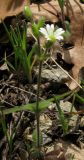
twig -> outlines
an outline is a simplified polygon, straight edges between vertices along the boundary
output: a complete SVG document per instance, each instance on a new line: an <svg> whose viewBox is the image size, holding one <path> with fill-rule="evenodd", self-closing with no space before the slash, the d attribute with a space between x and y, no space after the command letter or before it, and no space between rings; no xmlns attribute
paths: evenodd
<svg viewBox="0 0 84 160"><path fill-rule="evenodd" d="M0 99L1 103L5 103L13 107L14 107L14 105L2 99Z"/></svg>
<svg viewBox="0 0 84 160"><path fill-rule="evenodd" d="M12 88L14 88L26 93L31 94L35 96L37 95L33 93L25 90L21 88L11 85L7 83L3 83L3 85L10 86ZM39 97L42 101L44 99L40 97Z"/></svg>
<svg viewBox="0 0 84 160"><path fill-rule="evenodd" d="M80 9L83 14L84 12L84 11L80 4L76 1L78 0L74 0L75 4L76 3Z"/></svg>
<svg viewBox="0 0 84 160"><path fill-rule="evenodd" d="M76 19L73 9L73 8L69 0L68 0L69 4L69 7L75 20L77 21L77 17Z"/></svg>
<svg viewBox="0 0 84 160"><path fill-rule="evenodd" d="M13 55L15 54L13 53L12 53L9 55L5 57L8 58L12 56ZM5 59L6 58L2 58L2 61L1 59L0 63L4 61Z"/></svg>

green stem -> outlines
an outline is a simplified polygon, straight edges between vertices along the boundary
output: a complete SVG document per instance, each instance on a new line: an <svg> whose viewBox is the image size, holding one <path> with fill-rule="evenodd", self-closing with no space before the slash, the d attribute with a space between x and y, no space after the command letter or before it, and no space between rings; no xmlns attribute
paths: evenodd
<svg viewBox="0 0 84 160"><path fill-rule="evenodd" d="M40 137L40 131L39 126L40 128L39 124L40 126L39 121L40 116L39 109L39 99L40 91L41 77L42 64L42 60L40 60L39 63L39 70L38 77L37 90L37 94L36 107L36 114L37 128L37 147L39 150L40 145L39 141ZM39 53L39 58L41 54L40 47L40 40L38 39Z"/></svg>
<svg viewBox="0 0 84 160"><path fill-rule="evenodd" d="M29 69L29 73L27 74L27 78L28 78L30 85L32 82L32 74L31 69Z"/></svg>

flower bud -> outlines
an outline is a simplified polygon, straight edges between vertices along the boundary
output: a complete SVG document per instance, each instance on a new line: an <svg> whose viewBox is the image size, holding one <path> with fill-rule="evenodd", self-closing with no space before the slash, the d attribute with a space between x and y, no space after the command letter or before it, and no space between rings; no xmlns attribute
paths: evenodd
<svg viewBox="0 0 84 160"><path fill-rule="evenodd" d="M27 6L25 6L24 9L24 13L27 19L31 20L33 15L31 9Z"/></svg>

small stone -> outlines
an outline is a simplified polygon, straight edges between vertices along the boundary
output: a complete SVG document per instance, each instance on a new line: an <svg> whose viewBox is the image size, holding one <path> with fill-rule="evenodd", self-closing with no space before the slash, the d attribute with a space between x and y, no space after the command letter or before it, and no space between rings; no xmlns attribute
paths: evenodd
<svg viewBox="0 0 84 160"><path fill-rule="evenodd" d="M60 83L64 83L68 81L69 79L68 75L66 74L59 68L45 69L43 67L41 75L43 81L54 82ZM36 76L38 73L38 68L36 71Z"/></svg>
<svg viewBox="0 0 84 160"><path fill-rule="evenodd" d="M47 144L52 142L52 139L49 137L44 133L42 133L43 139L43 145L47 145Z"/></svg>

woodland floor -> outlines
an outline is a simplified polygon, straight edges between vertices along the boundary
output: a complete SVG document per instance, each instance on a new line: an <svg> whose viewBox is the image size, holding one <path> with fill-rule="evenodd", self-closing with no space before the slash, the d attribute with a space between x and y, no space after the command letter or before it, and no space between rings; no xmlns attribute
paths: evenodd
<svg viewBox="0 0 84 160"><path fill-rule="evenodd" d="M40 123L40 127L43 134L43 151L45 154L45 160L84 160L84 103L82 104L75 100L74 105L73 113L70 120L69 125L69 132L64 137L63 133L62 126L59 121L58 113L57 112L55 103L53 103L41 114ZM56 69L56 75L60 75L59 76L60 81L55 80L55 78L51 79L45 78L47 79L42 78L40 96L41 100L46 99L44 100L51 98L56 95L60 95L68 91L75 89L80 81L81 77L84 78L84 39L83 41L84 23L83 25L84 16L79 7L76 3L71 0L71 2L74 13L72 14L71 10L69 11L71 23L70 23L72 35L66 44L61 53L61 60L58 55L57 60L55 55L53 57L64 70L68 72L75 80L75 81L72 80L61 71L59 71L59 68L55 65L53 61L49 61L47 65L51 65L52 69ZM11 63L14 63L14 56L9 56L14 52L11 45L5 32L2 24L0 24L0 106L1 110L10 109L15 106L21 106L30 103L36 102L37 84L37 74L35 75L34 80L32 84L28 84L26 77L21 69L18 73L19 80L17 77L17 74L12 71L8 67L4 62L5 53ZM32 131L36 128L35 115L33 112L24 110L24 111L4 115L4 119L6 120L7 132L11 134L15 126L16 131L14 136L12 154L10 159L10 155L7 141L2 129L2 122L1 124L2 119L0 119L0 160L29 160L29 153L32 142ZM58 20L58 14L60 18L60 8L58 7L58 3L53 0L49 1L45 1L39 4L33 3L30 6L34 14L35 21L41 16L46 16L46 23L52 23L57 24ZM72 98L69 100L61 100L60 105L63 111L66 118L69 118L70 108L71 108L73 99ZM9 27L10 24L15 25L17 20L21 26L24 17L22 13L16 17L15 16L6 18L5 21L6 25ZM79 86L78 92L84 99L84 93ZM81 114L75 114L78 110L82 110ZM50 69L45 65L42 67L45 69ZM31 47L32 41L30 38L29 43ZM55 46L53 50L54 54L55 53ZM68 48L68 44L71 45ZM82 71L79 70L82 68ZM63 74L63 77L60 76ZM33 160L35 159L31 158Z"/></svg>

